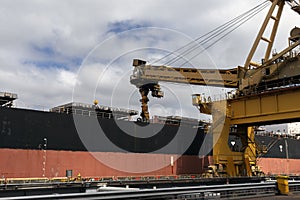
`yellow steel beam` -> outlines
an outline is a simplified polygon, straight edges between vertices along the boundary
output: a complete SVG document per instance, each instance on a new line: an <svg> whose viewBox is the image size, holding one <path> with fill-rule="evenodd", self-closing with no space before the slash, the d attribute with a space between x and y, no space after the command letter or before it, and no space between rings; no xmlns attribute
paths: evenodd
<svg viewBox="0 0 300 200"><path fill-rule="evenodd" d="M231 119L230 124L269 124L288 121L295 121L300 119L300 106L299 102L300 96L300 87L292 87L268 92L236 99L228 100L228 106L230 110L229 114Z"/></svg>
<svg viewBox="0 0 300 200"><path fill-rule="evenodd" d="M205 85L225 87L232 88L237 88L238 82L238 68L226 69L216 70L218 69L206 69L184 68L177 68L165 66L142 65L140 66L135 66L134 73L131 77L131 83L138 86L146 83L153 82L159 82L159 81L180 83L198 85Z"/></svg>
<svg viewBox="0 0 300 200"><path fill-rule="evenodd" d="M274 21L274 26L273 24L272 30L269 41L271 41L268 44L267 51L266 49L265 57L264 58L266 62L269 59L270 55L273 45L274 40L277 32L278 27L282 12L284 5L284 1L282 1L278 3L278 8L277 12L276 17L271 17Z"/></svg>
<svg viewBox="0 0 300 200"><path fill-rule="evenodd" d="M269 54L272 47L273 43L276 33L278 27L278 23L281 15L282 8L284 4L284 1L280 0L274 0L264 21L251 49L244 65L244 66L246 69L250 69L250 64L255 52L256 52L259 43L262 39L268 24L269 24L270 19L274 18L272 15L277 5L281 6L280 7L278 10L278 12L276 18L277 19L274 24L271 35L270 42L268 45L268 49L266 50L265 59L268 60Z"/></svg>

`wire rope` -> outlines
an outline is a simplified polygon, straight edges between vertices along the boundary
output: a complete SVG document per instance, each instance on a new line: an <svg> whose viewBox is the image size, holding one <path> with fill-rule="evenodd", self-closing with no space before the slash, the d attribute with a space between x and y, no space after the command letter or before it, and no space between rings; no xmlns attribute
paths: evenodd
<svg viewBox="0 0 300 200"><path fill-rule="evenodd" d="M215 44L223 38L249 20L268 6L268 0L267 0L262 3L254 7L240 15L227 22L222 25L219 26L205 34L197 38L183 46L169 53L161 58L154 61L150 64L157 63L168 57L176 55L176 56L170 59L166 62L165 61L164 65L170 65L176 62L180 59L203 46L205 44L211 41L211 40L220 36L216 41L203 49L191 58L192 59L196 57L204 51L209 48ZM183 65L189 62L187 60ZM181 49L182 50L184 51L180 53ZM221 34L225 34L221 36L220 37ZM228 29L233 28L230 30ZM190 45L193 44L192 46Z"/></svg>

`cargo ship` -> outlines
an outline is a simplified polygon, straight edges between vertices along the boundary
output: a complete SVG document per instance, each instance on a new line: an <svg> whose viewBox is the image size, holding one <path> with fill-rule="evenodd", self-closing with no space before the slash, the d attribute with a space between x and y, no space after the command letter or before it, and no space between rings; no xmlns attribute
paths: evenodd
<svg viewBox="0 0 300 200"><path fill-rule="evenodd" d="M132 116L137 115L137 111L90 104L78 103L74 102L55 107L47 111L17 108L12 107L13 101L17 98L17 94L7 93L0 93L0 162L0 178L58 177L75 176L79 174L83 177L126 177L159 176L196 175L201 176L212 162L212 139L205 132L207 123L194 119L179 117L155 117L148 123L131 120ZM279 137L268 135L257 134L255 141L259 145L258 164L265 174L300 174L300 141L295 138ZM238 139L231 135L227 143L235 152L243 148Z"/></svg>
<svg viewBox="0 0 300 200"><path fill-rule="evenodd" d="M46 111L24 109L7 106L11 100L15 99L16 95L8 93L2 93L2 105L0 109L0 128L1 132L0 149L0 177L64 177L70 170L73 175L80 174L84 177L88 177L156 175L200 174L203 167L208 164L209 158L198 154L205 136L201 122L171 118L156 118L156 123L147 124L135 121L130 121L131 115L136 115L137 111L121 109L96 105L91 105L75 102L59 106Z"/></svg>

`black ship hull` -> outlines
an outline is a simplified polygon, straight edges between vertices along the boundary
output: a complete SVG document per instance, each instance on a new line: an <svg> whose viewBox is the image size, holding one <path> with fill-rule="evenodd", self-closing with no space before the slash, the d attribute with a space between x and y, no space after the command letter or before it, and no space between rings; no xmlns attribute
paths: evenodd
<svg viewBox="0 0 300 200"><path fill-rule="evenodd" d="M119 120L113 117L100 117L96 115L85 115L50 112L2 107L0 111L0 157L1 161L0 168L0 177L38 177L45 176L49 177L65 176L66 171L71 171L75 174L79 173L83 176L116 176L159 175L198 174L203 173L208 165L212 163L212 138L208 138L201 124L187 123L182 120L165 123L153 123L147 124L138 122ZM258 155L258 163L265 173L275 173L296 174L300 173L300 141L296 139L257 135L256 139L265 149L264 153ZM275 169L274 165L279 166Z"/></svg>

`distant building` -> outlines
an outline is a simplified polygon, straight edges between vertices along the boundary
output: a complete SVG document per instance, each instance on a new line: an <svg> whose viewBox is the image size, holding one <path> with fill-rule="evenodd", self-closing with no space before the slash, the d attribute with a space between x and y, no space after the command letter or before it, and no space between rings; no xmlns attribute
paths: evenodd
<svg viewBox="0 0 300 200"><path fill-rule="evenodd" d="M293 136L300 135L300 122L292 122L294 123L279 124L267 126L265 128L266 131L269 132L279 135L286 135Z"/></svg>
<svg viewBox="0 0 300 200"><path fill-rule="evenodd" d="M287 133L292 136L295 136L300 134L300 122L296 122L292 123L288 123L287 126L287 131L288 129Z"/></svg>

